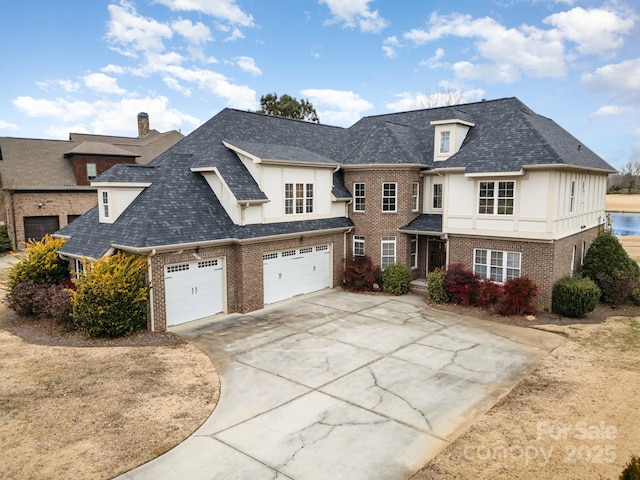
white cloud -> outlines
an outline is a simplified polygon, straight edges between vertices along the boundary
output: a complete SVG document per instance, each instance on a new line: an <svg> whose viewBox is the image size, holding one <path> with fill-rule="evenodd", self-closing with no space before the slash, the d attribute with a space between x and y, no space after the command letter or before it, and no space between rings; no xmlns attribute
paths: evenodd
<svg viewBox="0 0 640 480"><path fill-rule="evenodd" d="M586 10L580 6L567 11L554 14L544 19L544 23L554 26L563 37L577 44L578 51L582 54L606 54L622 46L624 42L624 35L630 31L634 24L634 15L629 15L629 12L622 14L603 8L594 8Z"/></svg>
<svg viewBox="0 0 640 480"><path fill-rule="evenodd" d="M125 72L125 68L121 66L110 64L101 69L101 71L105 73L109 73L117 75L121 75Z"/></svg>
<svg viewBox="0 0 640 480"><path fill-rule="evenodd" d="M386 57L392 58L396 56L398 48L402 47L401 43L396 36L391 36L384 39L382 49Z"/></svg>
<svg viewBox="0 0 640 480"><path fill-rule="evenodd" d="M453 103L467 103L481 100L484 96L485 92L481 89L467 90L461 90L449 87L443 90L435 92L402 92L395 95L398 100L386 104L387 109L395 112L437 107L451 104L453 100L457 100Z"/></svg>
<svg viewBox="0 0 640 480"><path fill-rule="evenodd" d="M0 131L4 130L13 131L19 130L18 126L12 123L2 120L0 120Z"/></svg>
<svg viewBox="0 0 640 480"><path fill-rule="evenodd" d="M79 100L59 98L52 100L29 97L18 97L13 102L18 109L30 117L51 118L57 122L48 128L47 133L57 133L64 137L71 131L84 131L99 134L122 135L137 135L136 115L141 111L148 112L151 118L152 127L161 131L190 127L194 127L200 124L199 119L169 107L169 100L163 96L147 96L145 97L127 97L112 101L106 100L101 100L90 102Z"/></svg>
<svg viewBox="0 0 640 480"><path fill-rule="evenodd" d="M444 16L434 13L429 18L427 30L415 29L405 33L404 37L416 45L421 45L450 36L463 38L476 39L475 45L481 58L489 62L474 63L467 61L454 64L454 70L460 78L487 80L487 73L491 81L512 82L518 80L522 74L532 77L561 77L565 75L564 48L558 33L552 30L546 31L524 25L517 29L505 27L489 17L474 19L471 15L455 14Z"/></svg>
<svg viewBox="0 0 640 480"><path fill-rule="evenodd" d="M597 111L590 115L590 119L600 119L632 112L638 110L633 106L629 105L625 106L615 105L607 105L600 107Z"/></svg>
<svg viewBox="0 0 640 480"><path fill-rule="evenodd" d="M345 125L350 125L358 120L362 117L362 112L373 108L373 104L363 99L357 94L351 91L345 91L329 89L306 89L300 93L313 104L322 122L326 124ZM323 110L323 106L328 107Z"/></svg>
<svg viewBox="0 0 640 480"><path fill-rule="evenodd" d="M433 69L441 67L442 63L438 62L444 57L445 53L444 48L439 48L435 51L433 56L426 60L421 61L419 64L420 66L427 67Z"/></svg>
<svg viewBox="0 0 640 480"><path fill-rule="evenodd" d="M262 75L261 69L255 64L255 60L251 57L241 56L234 59L239 67L244 71L256 76Z"/></svg>
<svg viewBox="0 0 640 480"><path fill-rule="evenodd" d="M138 14L133 6L127 0L121 0L120 5L110 4L108 8L110 15L110 19L107 23L107 32L106 36L113 49L126 56L137 57L140 52L160 52L164 50L164 40L172 37L173 33L169 26L153 19L144 17Z"/></svg>
<svg viewBox="0 0 640 480"><path fill-rule="evenodd" d="M233 24L237 24L246 27L250 27L254 25L253 16L244 12L238 7L235 0L156 0L157 2L166 6L175 11L194 11L202 13Z"/></svg>
<svg viewBox="0 0 640 480"><path fill-rule="evenodd" d="M101 73L92 73L83 77L84 85L89 89L96 92L112 94L118 95L122 95L126 93L126 91L118 86L117 79Z"/></svg>
<svg viewBox="0 0 640 480"><path fill-rule="evenodd" d="M173 21L171 25L174 31L176 32L186 39L190 44L199 46L213 39L210 29L201 22L194 24L190 20L180 19L179 20Z"/></svg>
<svg viewBox="0 0 640 480"><path fill-rule="evenodd" d="M372 11L368 5L373 0L319 0L319 3L327 5L333 15L333 19L328 23L343 23L345 27L353 28L357 27L364 32L377 33L384 29L388 24L387 20L380 16L377 10Z"/></svg>
<svg viewBox="0 0 640 480"><path fill-rule="evenodd" d="M638 87L640 84L640 57L634 59L626 60L617 64L611 64L600 67L593 73L583 75L581 79L583 85L589 90L595 92L604 92L609 94L612 98L628 99L631 101L640 102L640 91Z"/></svg>

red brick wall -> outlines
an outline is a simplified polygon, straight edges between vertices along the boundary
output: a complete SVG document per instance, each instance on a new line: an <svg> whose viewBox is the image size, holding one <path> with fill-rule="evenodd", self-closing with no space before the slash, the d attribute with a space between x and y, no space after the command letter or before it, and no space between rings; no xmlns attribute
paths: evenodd
<svg viewBox="0 0 640 480"><path fill-rule="evenodd" d="M135 164L135 157L116 157L102 156L100 157L88 155L73 155L72 162L73 170L77 185L82 186L86 186L90 185L90 181L87 178L87 172L86 167L87 163L95 163L98 176L114 165L121 163L128 164Z"/></svg>
<svg viewBox="0 0 640 480"><path fill-rule="evenodd" d="M353 201L350 205L348 214L355 227L348 239L348 255L352 257L353 235L365 236L365 254L369 256L376 265L380 265L381 259L381 239L385 236L391 236L396 237L396 262L410 267L410 236L399 232L398 229L408 224L419 215L420 211L416 212L412 211L412 182L420 182L420 196L419 209L421 209L423 191L419 168L404 170L346 170L344 176L345 185L353 194L353 183L365 183L365 212L353 211ZM393 182L397 183L397 213L382 212L382 183ZM413 272L414 279L424 274L426 247L425 242L419 242L419 265L422 269Z"/></svg>
<svg viewBox="0 0 640 480"><path fill-rule="evenodd" d="M24 217L37 216L58 216L60 228L67 226L67 219L69 215L81 215L97 204L96 191L60 192L44 192L23 192L5 193L7 216L7 224L9 236L15 248L20 249L25 249Z"/></svg>
<svg viewBox="0 0 640 480"><path fill-rule="evenodd" d="M326 244L332 245L333 263L333 286L342 285L343 234L332 235L306 235L285 240L237 245L239 244L202 248L197 251L193 249L158 254L151 257L154 324L154 329L158 331L166 331L166 310L164 282L164 266L175 263L188 262L204 259L224 257L226 270L227 300L227 313L239 312L244 313L260 309L264 307L263 286L263 254L281 250Z"/></svg>
<svg viewBox="0 0 640 480"><path fill-rule="evenodd" d="M552 242L540 242L451 235L449 237L449 263L462 263L473 269L473 248L520 252L522 256L521 274L532 279L538 286L540 290L536 305L538 309L550 310L552 290L554 284L557 280L570 273L571 254L573 245L577 245L575 273L580 265L582 241L586 242L587 249L598 233L598 227Z"/></svg>

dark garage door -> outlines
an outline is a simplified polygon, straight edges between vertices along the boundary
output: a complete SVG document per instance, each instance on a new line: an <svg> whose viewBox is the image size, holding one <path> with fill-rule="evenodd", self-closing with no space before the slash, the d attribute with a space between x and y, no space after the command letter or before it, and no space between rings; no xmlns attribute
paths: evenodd
<svg viewBox="0 0 640 480"><path fill-rule="evenodd" d="M25 242L31 239L38 241L42 239L46 234L50 234L59 230L59 220L58 216L39 216L35 217L24 217Z"/></svg>

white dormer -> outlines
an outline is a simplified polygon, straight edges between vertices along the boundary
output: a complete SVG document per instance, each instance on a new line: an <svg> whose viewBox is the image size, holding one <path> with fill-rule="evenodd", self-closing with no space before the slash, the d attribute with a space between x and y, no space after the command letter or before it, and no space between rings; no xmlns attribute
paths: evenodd
<svg viewBox="0 0 640 480"><path fill-rule="evenodd" d="M98 197L99 219L99 223L113 223L126 209L144 189L150 186L150 183L134 183L98 182L92 182L91 185L98 187Z"/></svg>
<svg viewBox="0 0 640 480"><path fill-rule="evenodd" d="M435 126L434 141L434 161L440 161L445 160L457 152L462 144L470 128L474 126L474 123L458 119L451 119L447 120L430 121L430 125Z"/></svg>

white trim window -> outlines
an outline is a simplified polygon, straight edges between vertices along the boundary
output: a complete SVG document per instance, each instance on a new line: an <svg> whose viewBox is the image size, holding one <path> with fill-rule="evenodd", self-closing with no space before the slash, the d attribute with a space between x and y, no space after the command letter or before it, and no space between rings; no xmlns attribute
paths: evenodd
<svg viewBox="0 0 640 480"><path fill-rule="evenodd" d="M396 237L392 236L386 236L381 238L381 269L384 270L388 266L392 265L396 263Z"/></svg>
<svg viewBox="0 0 640 480"><path fill-rule="evenodd" d="M443 184L439 183L435 183L433 186L433 194L432 209L443 209Z"/></svg>
<svg viewBox="0 0 640 480"><path fill-rule="evenodd" d="M412 269L418 269L418 235L412 235L410 243L410 264Z"/></svg>
<svg viewBox="0 0 640 480"><path fill-rule="evenodd" d="M515 197L515 181L501 181L497 182L491 181L481 181L479 184L479 204L478 213L492 215L513 215L514 211Z"/></svg>
<svg viewBox="0 0 640 480"><path fill-rule="evenodd" d="M397 212L397 183L391 182L386 182L382 184L382 212Z"/></svg>
<svg viewBox="0 0 640 480"><path fill-rule="evenodd" d="M101 203L103 215L104 219L108 219L110 214L109 199L109 195L107 191L103 191L101 195Z"/></svg>
<svg viewBox="0 0 640 480"><path fill-rule="evenodd" d="M570 187L570 196L569 213L573 213L574 212L575 204L575 194L576 186L575 181L572 181Z"/></svg>
<svg viewBox="0 0 640 480"><path fill-rule="evenodd" d="M440 134L440 143L439 150L440 154L446 154L450 152L450 140L451 132L447 130L448 131L441 131Z"/></svg>
<svg viewBox="0 0 640 480"><path fill-rule="evenodd" d="M363 236L354 235L353 238L353 252L354 256L364 256L365 254L365 237Z"/></svg>
<svg viewBox="0 0 640 480"><path fill-rule="evenodd" d="M419 190L420 182L413 182L412 185L412 211L415 212L419 211Z"/></svg>
<svg viewBox="0 0 640 480"><path fill-rule="evenodd" d="M313 213L314 187L311 183L306 184L302 183L285 183L285 215Z"/></svg>
<svg viewBox="0 0 640 480"><path fill-rule="evenodd" d="M353 210L356 212L365 212L365 183L359 183L354 183L354 189L353 187L354 195L354 205Z"/></svg>
<svg viewBox="0 0 640 480"><path fill-rule="evenodd" d="M87 180L92 180L96 178L97 176L97 167L95 163L87 163L86 166Z"/></svg>
<svg viewBox="0 0 640 480"><path fill-rule="evenodd" d="M502 283L510 279L521 277L521 252L516 252L500 251L484 249L474 249L474 259L473 270L480 278L488 278L498 283Z"/></svg>

